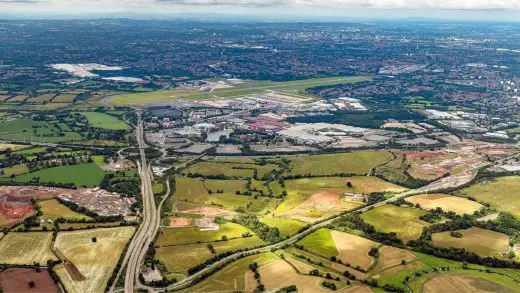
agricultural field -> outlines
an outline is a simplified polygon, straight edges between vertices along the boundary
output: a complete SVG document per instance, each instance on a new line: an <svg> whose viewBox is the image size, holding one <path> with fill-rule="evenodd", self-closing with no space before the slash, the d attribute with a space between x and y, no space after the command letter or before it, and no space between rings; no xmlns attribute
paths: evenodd
<svg viewBox="0 0 520 293"><path fill-rule="evenodd" d="M90 124L97 128L101 128L111 130L128 130L132 128L122 120L114 116L108 114L97 112L81 112L82 115L85 116Z"/></svg>
<svg viewBox="0 0 520 293"><path fill-rule="evenodd" d="M105 173L94 163L86 163L88 164L69 165L54 167L38 171L17 176L11 179L15 182L29 182L33 181L33 178L38 178L40 183L48 182L63 183L72 183L78 186L94 187L99 185Z"/></svg>
<svg viewBox="0 0 520 293"><path fill-rule="evenodd" d="M466 199L466 198L454 196L446 194L424 194L422 195L418 195L406 198L406 202L407 201L414 204L419 204L422 209L428 210L435 209L438 207L442 208L443 211L448 212L452 211L460 215L466 214L471 215L476 211L480 210L484 206L476 202Z"/></svg>
<svg viewBox="0 0 520 293"><path fill-rule="evenodd" d="M476 271L458 270L453 272L431 273L415 279L409 284L413 291L413 292L430 293L457 292L463 293L482 292L496 292L511 293L520 291L520 285L512 279L502 275Z"/></svg>
<svg viewBox="0 0 520 293"><path fill-rule="evenodd" d="M268 252L256 255L249 256L236 261L194 286L181 292L185 293L192 292L214 292L241 291L245 290L245 274L250 270L249 265L254 262L261 266L280 259L275 253Z"/></svg>
<svg viewBox="0 0 520 293"><path fill-rule="evenodd" d="M281 218L277 218L270 216L259 218L260 222L264 223L270 227L274 227L279 229L280 235L284 237L289 236L296 234L299 230L307 225L307 223L300 221L289 219Z"/></svg>
<svg viewBox="0 0 520 293"><path fill-rule="evenodd" d="M55 199L50 199L48 200L39 201L38 204L40 206L40 210L43 214L42 217L55 221L56 219L61 217L65 219L77 221L82 220L92 220L92 218L82 214L73 211L60 203Z"/></svg>
<svg viewBox="0 0 520 293"><path fill-rule="evenodd" d="M330 233L338 253L337 258L341 260L344 264L348 263L354 267L358 266L362 269L366 271L375 263L375 258L368 254L371 248L377 248L380 244L362 237L355 235L338 231L331 230Z"/></svg>
<svg viewBox="0 0 520 293"><path fill-rule="evenodd" d="M52 102L55 103L71 103L75 100L77 95L73 94L60 94L58 95L52 99Z"/></svg>
<svg viewBox="0 0 520 293"><path fill-rule="evenodd" d="M26 164L17 164L19 165L15 165L8 167L0 169L0 176L3 177L10 177L14 175L15 176L27 173L29 172L29 169Z"/></svg>
<svg viewBox="0 0 520 293"><path fill-rule="evenodd" d="M133 235L135 227L118 227L116 228L106 228L67 232L61 232L57 235L55 246L64 256L76 266L80 273L86 279L82 281L75 281L76 276L71 276L63 264L56 265L55 270L67 291L72 293L93 292L104 292L108 281L127 243ZM97 239L93 243L93 237Z"/></svg>
<svg viewBox="0 0 520 293"><path fill-rule="evenodd" d="M6 143L0 143L0 151L5 151L7 149L11 149L12 152L19 150L29 147L26 145L22 145Z"/></svg>
<svg viewBox="0 0 520 293"><path fill-rule="evenodd" d="M73 141L82 139L80 134L73 132L62 132L55 126L44 121L36 121L20 119L0 123L0 136L3 140L10 141L24 141L47 142L58 142Z"/></svg>
<svg viewBox="0 0 520 293"><path fill-rule="evenodd" d="M509 238L507 235L497 232L476 227L472 227L464 230L457 230L462 236L461 238L457 238L450 235L450 231L439 233L432 234L432 243L436 246L462 248L474 252L482 256L498 256L509 251Z"/></svg>
<svg viewBox="0 0 520 293"><path fill-rule="evenodd" d="M309 174L314 176L339 174L342 173L358 175L363 175L367 173L372 169L392 159L391 153L386 151L365 151L361 152L358 152L331 154L298 156L290 158L293 166L289 173L291 175L302 175Z"/></svg>
<svg viewBox="0 0 520 293"><path fill-rule="evenodd" d="M285 261L280 259L281 260L276 260L262 266L258 269L262 282L266 288L273 289L293 285L297 286L298 292L307 293L328 293L332 291L326 288L321 285L323 278L314 276L299 274L292 265ZM251 292L257 287L257 282L254 278L252 272L247 272L245 277L246 281L246 292ZM334 283L340 288L344 286L344 283L331 281Z"/></svg>
<svg viewBox="0 0 520 293"><path fill-rule="evenodd" d="M304 246L305 249L312 252L329 258L333 256L338 256L339 253L337 249L333 238L331 234L331 230L323 228L318 230L307 236L296 244Z"/></svg>
<svg viewBox="0 0 520 293"><path fill-rule="evenodd" d="M251 196L241 195L236 195L236 191L245 191L245 181L237 180L202 180L191 178L176 178L176 200L182 200L225 209L233 211L239 208L242 208L254 213L259 213L266 209L275 207L279 200L262 197L255 199ZM224 191L221 193L217 193L218 189ZM208 193L211 189L211 194Z"/></svg>
<svg viewBox="0 0 520 293"><path fill-rule="evenodd" d="M0 287L2 292L9 293L26 292L43 293L59 292L58 284L55 284L48 271L44 269L37 270L32 268L8 268L0 272ZM34 287L30 288L29 283L34 281Z"/></svg>
<svg viewBox="0 0 520 293"><path fill-rule="evenodd" d="M168 273L173 273L186 274L191 267L203 263L214 256L227 251L235 251L240 249L253 248L259 246L264 245L264 242L256 236L246 238L224 241L210 242L216 252L213 255L208 248L208 243L192 244L161 247L156 249L155 258L164 264Z"/></svg>
<svg viewBox="0 0 520 293"><path fill-rule="evenodd" d="M423 228L430 224L419 219L419 217L427 213L422 210L413 208L398 207L394 205L388 204L370 210L362 214L362 218L366 223L374 226L376 230L387 233L395 232L400 239L405 243L410 240L413 240L418 238L422 232Z"/></svg>
<svg viewBox="0 0 520 293"><path fill-rule="evenodd" d="M27 101L27 103L34 104L41 104L49 102L54 99L54 97L57 95L53 93L54 94L44 94L34 97L29 98Z"/></svg>
<svg viewBox="0 0 520 293"><path fill-rule="evenodd" d="M510 212L520 218L520 176L506 176L496 178L475 184L467 188L457 191L456 195L471 197L480 202L488 203L493 207L498 209L498 210Z"/></svg>
<svg viewBox="0 0 520 293"><path fill-rule="evenodd" d="M364 76L353 76L351 77L341 77L321 78L305 80L300 80L283 82L261 81L245 81L244 83L235 85L231 88L220 89L216 89L210 93L200 92L196 89L184 89L184 88L161 91L128 94L115 96L109 99L109 102L118 105L124 105L128 106L148 103L169 102L179 100L200 100L220 98L234 98L243 97L249 95L262 93L269 90L290 91L297 91L302 94L304 94L305 89L322 85L329 85L355 83L370 79L370 77Z"/></svg>
<svg viewBox="0 0 520 293"><path fill-rule="evenodd" d="M249 233L250 235L254 235L254 233L248 229L238 224L228 222L221 225L217 231L201 231L196 227L170 228L164 229L159 232L159 236L155 243L158 247L166 246L170 246L202 242L212 242L221 240L224 235L229 239L242 238L245 233Z"/></svg>
<svg viewBox="0 0 520 293"><path fill-rule="evenodd" d="M56 256L53 253L50 248L52 240L52 232L10 232L0 240L0 263L11 264L29 264L38 263L42 265L46 264L48 260L57 260Z"/></svg>
<svg viewBox="0 0 520 293"><path fill-rule="evenodd" d="M274 212L277 216L281 216L306 222L312 222L331 215L340 211L353 209L363 204L363 202L354 201L345 198L344 193L368 194L372 192L399 192L407 189L385 181L376 177L366 176L354 176L352 177L321 177L286 180L285 185L287 189L287 195ZM347 186L350 181L351 187Z"/></svg>
<svg viewBox="0 0 520 293"><path fill-rule="evenodd" d="M18 95L16 96L15 96L9 99L8 102L15 102L20 103L18 102L23 102L29 98L29 96L25 95Z"/></svg>
<svg viewBox="0 0 520 293"><path fill-rule="evenodd" d="M273 164L259 165L247 163L232 163L212 161L203 161L190 166L182 171L185 173L200 174L204 176L209 176L224 175L228 177L237 177L244 178L248 177L253 178L254 173L256 168L258 178L262 178L265 175L274 170L279 170L279 166Z"/></svg>

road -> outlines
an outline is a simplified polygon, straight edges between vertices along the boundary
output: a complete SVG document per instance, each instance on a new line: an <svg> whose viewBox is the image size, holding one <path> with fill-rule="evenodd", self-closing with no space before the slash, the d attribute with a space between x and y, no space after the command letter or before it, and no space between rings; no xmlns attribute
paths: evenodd
<svg viewBox="0 0 520 293"><path fill-rule="evenodd" d="M122 268L128 263L126 272L124 292L128 293L133 292L135 288L146 289L150 291L159 290L177 290L190 286L191 282L208 272L219 266L238 259L243 256L253 253L258 253L267 252L273 249L278 249L284 246L293 244L313 232L328 225L341 216L339 215L325 221L313 224L310 228L287 239L275 244L264 247L242 252L239 252L227 257L176 283L163 288L155 288L141 284L138 278L141 264L142 264L149 245L151 244L159 228L160 222L159 216L162 204L167 197L165 195L157 209L155 206L152 185L152 177L151 164L147 164L144 149L146 146L144 142L144 136L142 122L139 117L136 135L140 151L141 161L137 163L142 182L143 212L143 222L129 246L129 248L123 262ZM460 186L469 182L473 179L474 175L468 176L460 176L465 174L493 164L500 164L504 161L513 157L520 156L520 153L498 161L494 163L488 162L464 171L438 180L420 188L406 191L386 200L370 205L364 207L351 212L365 212L372 208L381 206L415 194L420 194L433 192L448 188L454 185ZM109 292L115 292L114 287L116 282L115 281ZM170 190L169 182L167 182L167 196ZM117 274L116 281L120 277L122 270ZM205 155L204 154L193 159L196 160Z"/></svg>
<svg viewBox="0 0 520 293"><path fill-rule="evenodd" d="M147 162L145 154L145 149L143 124L138 114L138 124L136 128L136 137L140 153L140 161L138 161L138 170L141 180L141 189L143 208L143 219L141 224L129 245L128 249L122 264L121 269L118 273L114 282L109 291L114 292L115 285L121 276L124 267L126 266L126 274L125 279L124 292L129 293L133 293L139 274L140 266L148 248L149 243L153 240L153 237L158 229L159 223L158 209L156 209L155 204L151 176L151 167ZM167 186L169 192L169 183Z"/></svg>
<svg viewBox="0 0 520 293"><path fill-rule="evenodd" d="M278 249L286 245L294 244L304 237L319 229L331 224L335 220L343 215L337 215L325 221L314 224L308 229L295 235L290 238L274 244L260 248L255 249L242 252L238 252L225 258L178 282L169 286L161 288L157 288L146 286L141 284L139 288L153 290L178 290L190 286L191 282L208 272L219 266L238 259L241 257L255 253L269 252L272 249ZM358 212L365 212L372 208L378 207L414 195L435 192L451 187L454 181L459 186L469 183L477 173L473 171L496 164L500 164L509 159L520 156L520 153L497 161L493 163L489 162L484 163L477 166L438 180L420 188L406 191L398 194L393 197L380 202L365 206L349 213ZM464 177L463 180L460 179L461 175L472 171L473 175Z"/></svg>

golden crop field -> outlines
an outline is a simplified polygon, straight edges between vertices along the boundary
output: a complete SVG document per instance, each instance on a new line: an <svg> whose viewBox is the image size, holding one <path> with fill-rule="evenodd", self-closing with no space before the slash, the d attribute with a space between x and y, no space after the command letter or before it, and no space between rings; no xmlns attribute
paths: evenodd
<svg viewBox="0 0 520 293"><path fill-rule="evenodd" d="M135 227L117 227L113 228L105 228L68 232L60 232L56 238L55 247L61 251L78 269L82 275L86 277L86 280L78 282L73 280L62 264L55 267L56 272L66 289L68 293L99 292L104 292L105 288L112 273L127 243L130 239L135 231ZM97 241L92 241L92 237L96 237Z"/></svg>
<svg viewBox="0 0 520 293"><path fill-rule="evenodd" d="M0 263L11 264L29 264L38 263L42 265L46 264L47 260L58 260L51 250L50 247L52 240L52 232L29 232L25 233L17 232L9 232L0 242Z"/></svg>

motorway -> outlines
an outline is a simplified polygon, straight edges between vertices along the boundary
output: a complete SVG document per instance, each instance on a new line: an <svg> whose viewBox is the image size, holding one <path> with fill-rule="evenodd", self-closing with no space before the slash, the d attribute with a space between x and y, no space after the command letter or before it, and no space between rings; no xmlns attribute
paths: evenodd
<svg viewBox="0 0 520 293"><path fill-rule="evenodd" d="M284 246L294 244L302 238L317 230L330 224L343 215L338 215L322 222L316 223L306 230L278 243L263 247L243 252L238 252L212 264L198 272L174 284L161 288L152 287L142 284L138 279L140 268L147 250L159 228L160 220L159 216L161 207L167 196L165 196L157 208L155 206L152 185L152 177L151 164L147 164L144 150L145 148L143 128L141 119L139 117L136 135L140 151L141 159L138 163L138 167L142 182L143 212L143 222L129 246L129 248L123 262L121 270L117 275L116 280L110 289L110 292L115 292L114 287L117 280L120 276L125 264L129 263L126 272L124 292L129 293L134 292L134 288L146 289L152 292L156 290L178 290L190 286L191 282L208 272L220 266L238 259L241 257L255 253L269 252L272 249L278 249ZM498 161L494 163L488 162L464 171L438 180L420 188L406 191L398 194L393 197L364 207L351 212L365 212L372 208L378 207L398 200L413 195L433 192L456 186L461 186L471 181L476 173L475 170L494 164L499 164L510 158L520 156L520 154L516 154ZM168 195L170 190L169 182L167 182L167 191L166 195ZM471 173L474 175L461 177L463 174ZM202 155L192 160L197 160L205 154Z"/></svg>
<svg viewBox="0 0 520 293"><path fill-rule="evenodd" d="M144 132L142 122L138 114L138 124L136 128L136 137L140 153L141 160L138 163L138 170L141 180L141 189L143 208L143 219L142 223L136 232L129 246L120 270L117 274L114 282L109 291L114 292L115 285L121 276L124 267L126 266L126 270L124 290L125 293L133 293L139 274L140 266L148 248L149 243L151 242L159 226L159 221L158 210L155 205L151 176L151 167L147 162L145 154ZM169 192L169 183L167 187Z"/></svg>

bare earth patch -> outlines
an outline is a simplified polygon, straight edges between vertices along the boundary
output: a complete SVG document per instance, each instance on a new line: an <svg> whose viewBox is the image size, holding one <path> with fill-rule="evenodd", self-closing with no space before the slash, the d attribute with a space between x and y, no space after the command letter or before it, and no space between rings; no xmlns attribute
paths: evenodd
<svg viewBox="0 0 520 293"><path fill-rule="evenodd" d="M339 195L331 192L319 192L311 196L302 203L290 211L282 215L290 218L306 222L314 222L329 216L339 211L351 209L358 205L354 203L346 202L342 201Z"/></svg>
<svg viewBox="0 0 520 293"><path fill-rule="evenodd" d="M188 218L184 218L180 217L182 218L170 218L170 227L174 227L176 228L189 226L192 224L192 220Z"/></svg>
<svg viewBox="0 0 520 293"><path fill-rule="evenodd" d="M204 215L208 217L225 216L230 215L234 215L237 213L228 210L210 207L196 207L198 208L194 208L182 211L183 213Z"/></svg>

